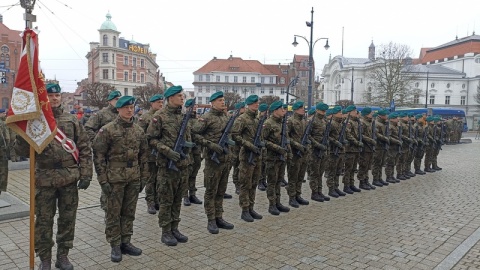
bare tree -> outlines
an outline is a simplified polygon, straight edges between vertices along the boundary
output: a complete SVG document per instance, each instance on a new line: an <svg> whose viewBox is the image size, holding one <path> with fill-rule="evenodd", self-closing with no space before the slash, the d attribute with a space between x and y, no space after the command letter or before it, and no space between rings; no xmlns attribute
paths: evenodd
<svg viewBox="0 0 480 270"><path fill-rule="evenodd" d="M151 83L146 83L148 84L144 86L140 86L133 89L133 93L137 101L136 102L139 107L144 109L146 110L150 109L150 104L149 100L153 95L158 94L163 94L163 87L158 87Z"/></svg>
<svg viewBox="0 0 480 270"><path fill-rule="evenodd" d="M229 111L230 110L233 109L236 103L238 103L241 99L240 95L236 94L238 93L230 92L226 92L225 94L224 92L225 105Z"/></svg>
<svg viewBox="0 0 480 270"><path fill-rule="evenodd" d="M91 83L87 84L84 86L84 90L86 94L86 106L94 107L98 107L100 109L108 105L107 98L108 98L108 94L113 90L115 90L115 87L109 84L108 84L96 82L95 83Z"/></svg>
<svg viewBox="0 0 480 270"><path fill-rule="evenodd" d="M271 96L267 95L269 96L264 96L259 99L260 104L261 103L265 103L269 105L273 103L275 101L279 100L279 97L277 96Z"/></svg>
<svg viewBox="0 0 480 270"><path fill-rule="evenodd" d="M412 54L411 49L406 45L398 44L390 42L389 44L380 45L374 65L367 75L371 82L371 90L365 93L365 99L370 100L373 105L384 106L389 105L391 100L395 100L396 105L403 106L413 104L414 95L417 94L411 85L418 77L418 66L412 64L411 56Z"/></svg>
<svg viewBox="0 0 480 270"><path fill-rule="evenodd" d="M355 104L350 100L346 99L342 100L339 100L334 104L342 106L342 108L346 108L347 106Z"/></svg>
<svg viewBox="0 0 480 270"><path fill-rule="evenodd" d="M475 94L474 95L474 99L480 106L480 81L479 84L477 86L477 90Z"/></svg>

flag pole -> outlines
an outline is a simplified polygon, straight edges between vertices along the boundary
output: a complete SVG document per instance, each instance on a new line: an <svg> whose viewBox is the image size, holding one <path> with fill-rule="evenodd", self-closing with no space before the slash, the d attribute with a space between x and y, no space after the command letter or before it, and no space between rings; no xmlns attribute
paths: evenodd
<svg viewBox="0 0 480 270"><path fill-rule="evenodd" d="M35 152L34 148L30 145L30 265L30 269L33 270L35 265L34 260L35 262L35 255L34 257L35 249L34 245L35 239L34 229L35 215Z"/></svg>

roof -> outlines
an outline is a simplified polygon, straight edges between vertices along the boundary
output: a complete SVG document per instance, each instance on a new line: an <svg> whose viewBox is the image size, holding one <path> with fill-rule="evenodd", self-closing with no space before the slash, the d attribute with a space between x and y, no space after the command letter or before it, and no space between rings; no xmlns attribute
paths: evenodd
<svg viewBox="0 0 480 270"><path fill-rule="evenodd" d="M409 71L417 73L423 73L440 74L459 75L463 75L465 74L461 72L451 68L440 65L428 65L416 64L418 65L413 65L409 70Z"/></svg>
<svg viewBox="0 0 480 270"><path fill-rule="evenodd" d="M117 29L115 25L111 20L112 17L109 12L108 14L107 12L106 16L107 20L101 24L100 30L112 30L117 31Z"/></svg>
<svg viewBox="0 0 480 270"><path fill-rule="evenodd" d="M22 37L21 39L20 35L22 32L23 31L12 30L8 28L5 24L1 23L0 24L0 32L3 33L7 33L9 36L10 41L17 41L22 42Z"/></svg>
<svg viewBox="0 0 480 270"><path fill-rule="evenodd" d="M228 72L257 73L265 75L275 75L261 63L257 60L244 60L239 57L233 57L231 56L227 59L219 59L215 57L206 64L196 71L195 70L194 74L200 73L223 72Z"/></svg>
<svg viewBox="0 0 480 270"><path fill-rule="evenodd" d="M275 64L277 65L271 64L267 65L263 65L274 74L277 75L277 84L282 85L281 83L280 82L280 78L282 78L282 76L285 80L285 82L283 85L288 85L289 82L288 77L288 73L286 74L283 73L282 70L287 70L289 69L289 65L287 65Z"/></svg>
<svg viewBox="0 0 480 270"><path fill-rule="evenodd" d="M480 35L473 35L458 39L458 37L454 40L439 46L426 50L425 55L421 59L421 63L433 62L437 60L443 60L446 58L452 58L456 56L461 56L467 53L480 53Z"/></svg>

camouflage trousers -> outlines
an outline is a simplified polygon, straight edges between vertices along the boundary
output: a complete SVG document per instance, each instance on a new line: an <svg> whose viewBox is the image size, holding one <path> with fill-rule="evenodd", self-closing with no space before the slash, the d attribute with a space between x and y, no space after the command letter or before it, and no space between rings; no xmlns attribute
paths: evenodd
<svg viewBox="0 0 480 270"><path fill-rule="evenodd" d="M239 153L235 153L235 156L232 161L233 172L232 176L233 182L235 186L236 187L240 185L239 178L239 174L240 170L239 169L240 161L238 157Z"/></svg>
<svg viewBox="0 0 480 270"><path fill-rule="evenodd" d="M149 176L149 178L145 186L145 199L147 203L147 205L155 204L159 204L159 200L157 191L159 187L158 186L159 181L157 180L157 176L158 168L156 164L156 162L148 162Z"/></svg>
<svg viewBox="0 0 480 270"><path fill-rule="evenodd" d="M333 154L329 154L327 163L328 162L326 171L327 177L327 185L330 189L339 187L339 170L344 166L345 154L343 153L339 153L337 157L332 153Z"/></svg>
<svg viewBox="0 0 480 270"><path fill-rule="evenodd" d="M353 186L354 184L354 172L357 167L358 162L359 158L359 153L357 152L347 152L345 156L345 172L342 181L346 186Z"/></svg>
<svg viewBox="0 0 480 270"><path fill-rule="evenodd" d="M200 154L193 154L193 163L188 166L188 170L189 174L188 179L186 182L186 187L184 188L184 192L183 197L188 197L189 195L193 195L195 194L197 190L196 185L196 178L198 174L198 172L201 166L202 158Z"/></svg>
<svg viewBox="0 0 480 270"><path fill-rule="evenodd" d="M399 170L399 166L398 166L400 154L399 155L397 147L390 147L387 154L388 154L387 160L386 162L385 173L388 179L394 176L395 165L396 167L397 165L397 174L400 173Z"/></svg>
<svg viewBox="0 0 480 270"><path fill-rule="evenodd" d="M433 149L432 158L432 166L434 167L438 167L437 160L438 154L439 156L440 148L438 146Z"/></svg>
<svg viewBox="0 0 480 270"><path fill-rule="evenodd" d="M418 146L414 154L414 169L417 170L421 170L421 162L424 157L425 153L425 150L419 146Z"/></svg>
<svg viewBox="0 0 480 270"><path fill-rule="evenodd" d="M300 196L301 194L302 185L307 165L306 158L307 160L307 153L303 153L305 154L301 157L294 153L293 156L289 161L287 165L288 181L287 194L288 192L289 197L293 197Z"/></svg>
<svg viewBox="0 0 480 270"><path fill-rule="evenodd" d="M426 146L425 151L424 164L425 168L431 168L433 157L433 149L432 145L428 145L430 146Z"/></svg>
<svg viewBox="0 0 480 270"><path fill-rule="evenodd" d="M377 149L373 156L372 170L373 180L381 180L382 178L382 173L385 156L388 156L388 151L382 148L381 149Z"/></svg>
<svg viewBox="0 0 480 270"><path fill-rule="evenodd" d="M405 172L410 172L411 170L413 161L415 157L415 154L417 147L414 147L408 151L407 160L406 158L405 169L404 167Z"/></svg>
<svg viewBox="0 0 480 270"><path fill-rule="evenodd" d="M140 181L136 181L120 183L111 183L112 192L107 196L106 223L105 233L107 242L109 242L111 246L118 246L122 243L130 243L131 236L133 233L133 222L135 219L135 214L138 198L140 186Z"/></svg>
<svg viewBox="0 0 480 270"><path fill-rule="evenodd" d="M322 158L318 158L312 151L310 161L308 165L310 171L308 172L309 180L309 185L312 192L312 193L321 192L322 192L322 183L323 179L322 178L323 174L325 171L327 163L327 157L325 154Z"/></svg>
<svg viewBox="0 0 480 270"><path fill-rule="evenodd" d="M245 157L240 160L239 169L239 181L240 187L239 202L239 206L244 210L253 209L255 202L256 192L256 188L258 183L258 179L260 179L262 165L259 159L254 166L248 162L248 157Z"/></svg>
<svg viewBox="0 0 480 270"><path fill-rule="evenodd" d="M57 232L56 236L57 250L57 255L67 255L69 250L73 247L74 236L75 230L76 214L78 206L78 189L75 182L71 184L60 188L44 187L36 187L35 198L35 237L35 251L41 260L50 259L52 256L52 247L54 246L53 237L53 231L54 219L57 207L59 214L57 221Z"/></svg>
<svg viewBox="0 0 480 270"><path fill-rule="evenodd" d="M405 172L407 160L409 153L409 149L408 147L402 149L402 153L399 156L398 164L397 169L397 174L403 175L406 171Z"/></svg>
<svg viewBox="0 0 480 270"><path fill-rule="evenodd" d="M370 169L372 164L374 153L365 151L364 152L360 154L358 163L359 167L357 175L357 179L360 181L368 180L368 172Z"/></svg>
<svg viewBox="0 0 480 270"><path fill-rule="evenodd" d="M159 187L158 191L159 201L159 206L158 221L161 228L166 231L177 228L180 221L181 204L188 176L188 167L178 168L179 171L170 170L165 166L159 166L157 176L157 181L159 181Z"/></svg>
<svg viewBox="0 0 480 270"><path fill-rule="evenodd" d="M280 202L281 192L280 188L280 184L281 180L280 175L284 173L285 167L286 162L278 160L274 160L270 161L266 162L267 187L266 191L268 200L270 204L275 204Z"/></svg>
<svg viewBox="0 0 480 270"><path fill-rule="evenodd" d="M8 161L6 155L2 157L0 154L0 192L3 192L7 190L8 180Z"/></svg>
<svg viewBox="0 0 480 270"><path fill-rule="evenodd" d="M258 183L259 185L261 182L265 182L266 183L267 176L266 169L266 162L264 158L263 157L263 153L262 155L261 164L260 175Z"/></svg>
<svg viewBox="0 0 480 270"><path fill-rule="evenodd" d="M229 172L231 167L230 162L227 162L218 164L211 160L210 158L205 159L204 178L205 191L204 198L204 204L205 212L207 216L208 220L212 220L216 218L221 218L223 215L223 197L227 188Z"/></svg>

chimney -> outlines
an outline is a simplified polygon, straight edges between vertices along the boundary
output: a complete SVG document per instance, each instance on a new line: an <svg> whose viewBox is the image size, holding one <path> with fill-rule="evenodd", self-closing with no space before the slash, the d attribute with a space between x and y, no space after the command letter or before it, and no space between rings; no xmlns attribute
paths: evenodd
<svg viewBox="0 0 480 270"><path fill-rule="evenodd" d="M213 58L214 61L218 59L217 58L215 55Z"/></svg>
<svg viewBox="0 0 480 270"><path fill-rule="evenodd" d="M4 24L3 23L3 16L4 15L0 14L0 23Z"/></svg>

